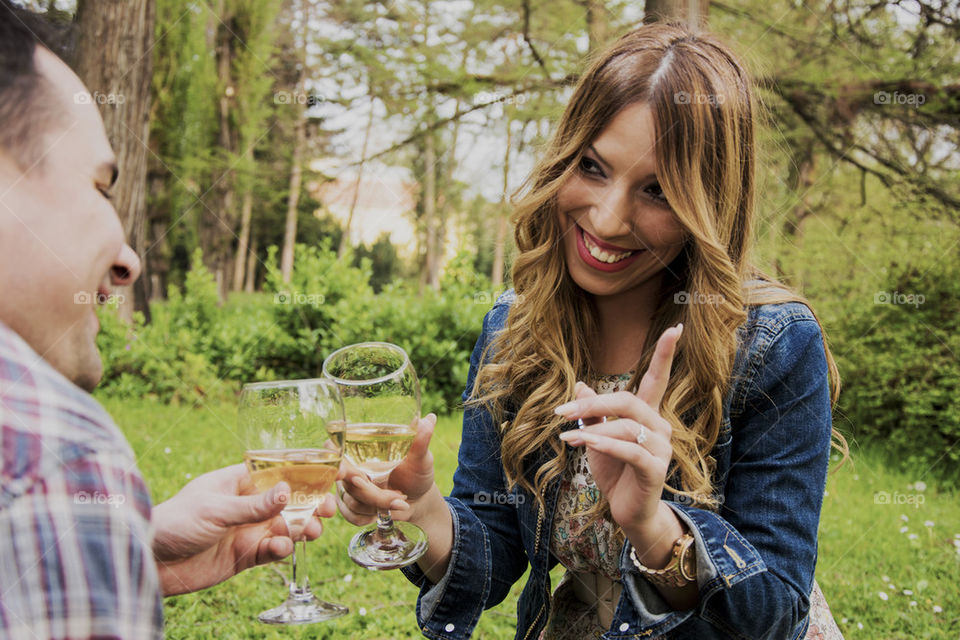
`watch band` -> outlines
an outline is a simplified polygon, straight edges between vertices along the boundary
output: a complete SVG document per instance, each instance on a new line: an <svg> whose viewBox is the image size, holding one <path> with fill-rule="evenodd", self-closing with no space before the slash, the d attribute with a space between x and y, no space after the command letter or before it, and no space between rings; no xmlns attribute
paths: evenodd
<svg viewBox="0 0 960 640"><path fill-rule="evenodd" d="M694 545L695 539L690 533L682 535L674 541L671 553L671 559L665 568L655 570L647 567L640 563L636 555L636 549L632 548L630 554L631 560L638 571L653 585L665 587L682 587L696 580L696 558Z"/></svg>

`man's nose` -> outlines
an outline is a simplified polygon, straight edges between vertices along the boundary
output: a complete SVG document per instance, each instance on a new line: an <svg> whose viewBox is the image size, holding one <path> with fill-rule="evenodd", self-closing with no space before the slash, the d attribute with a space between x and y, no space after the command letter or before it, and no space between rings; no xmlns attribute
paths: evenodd
<svg viewBox="0 0 960 640"><path fill-rule="evenodd" d="M120 252L114 262L111 269L111 283L115 286L124 286L129 285L136 281L141 272L141 266L139 258L130 246L124 244Z"/></svg>

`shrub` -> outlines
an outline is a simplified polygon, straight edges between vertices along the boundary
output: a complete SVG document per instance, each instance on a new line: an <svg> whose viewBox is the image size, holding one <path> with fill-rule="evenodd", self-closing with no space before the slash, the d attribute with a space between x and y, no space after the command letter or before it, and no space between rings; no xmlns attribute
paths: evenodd
<svg viewBox="0 0 960 640"><path fill-rule="evenodd" d="M955 265L941 263L925 270L914 267L894 268L887 290L877 292L872 300L864 300L853 308L838 334L835 347L843 383L839 409L854 426L854 435L860 439L877 441L891 456L891 462L916 474L918 479L930 473L952 484L960 481L957 463L960 459L960 360L960 269Z"/></svg>

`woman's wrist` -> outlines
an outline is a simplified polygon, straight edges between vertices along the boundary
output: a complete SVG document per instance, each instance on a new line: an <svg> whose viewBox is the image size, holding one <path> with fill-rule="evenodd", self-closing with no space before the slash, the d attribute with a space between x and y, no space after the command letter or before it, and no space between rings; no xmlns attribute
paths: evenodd
<svg viewBox="0 0 960 640"><path fill-rule="evenodd" d="M674 511L667 503L661 500L654 516L646 521L629 528L624 528L624 532L634 548L637 559L645 566L656 569L666 566L670 562L674 540L688 532L687 528Z"/></svg>

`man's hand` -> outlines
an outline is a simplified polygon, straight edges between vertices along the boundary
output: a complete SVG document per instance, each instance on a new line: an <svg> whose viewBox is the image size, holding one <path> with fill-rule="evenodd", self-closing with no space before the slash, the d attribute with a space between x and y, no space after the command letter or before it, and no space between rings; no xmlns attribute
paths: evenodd
<svg viewBox="0 0 960 640"><path fill-rule="evenodd" d="M293 542L280 513L289 500L290 490L286 483L280 483L264 494L257 494L244 465L238 464L201 475L192 481L173 497L154 507L152 520L155 530L153 549L164 595L175 595L195 591L217 584L250 567L284 558L293 552ZM303 531L293 532L311 541L320 535L322 528L317 518L311 518ZM329 517L335 514L335 502L331 495L317 508L320 516Z"/></svg>

